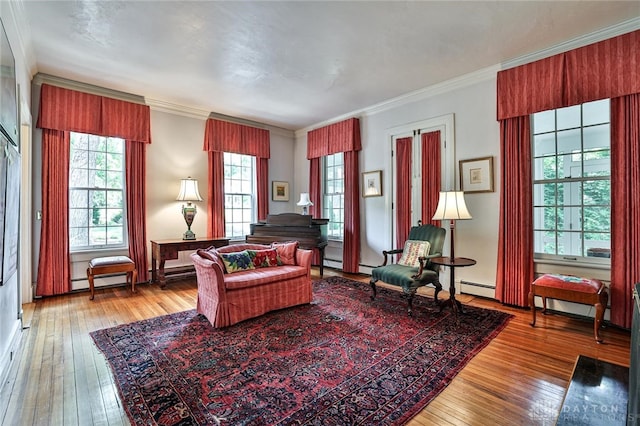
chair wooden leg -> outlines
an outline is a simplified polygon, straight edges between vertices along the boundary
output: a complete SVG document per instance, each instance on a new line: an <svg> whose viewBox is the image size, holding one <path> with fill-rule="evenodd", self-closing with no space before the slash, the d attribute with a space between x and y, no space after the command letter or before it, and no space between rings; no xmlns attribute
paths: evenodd
<svg viewBox="0 0 640 426"><path fill-rule="evenodd" d="M89 270L91 269L87 269L87 274L90 290L90 300L94 300L94 278L92 272Z"/></svg>
<svg viewBox="0 0 640 426"><path fill-rule="evenodd" d="M377 295L377 289L375 283L377 281L371 280L370 281L370 286L372 290L372 295L370 296L371 300L375 300L375 299Z"/></svg>
<svg viewBox="0 0 640 426"><path fill-rule="evenodd" d="M438 282L436 281L434 284L435 288L434 297L434 301L438 306L438 295L439 293L442 289L442 285Z"/></svg>
<svg viewBox="0 0 640 426"><path fill-rule="evenodd" d="M408 316L412 316L413 310L412 312L413 305L412 305L414 294L415 296L416 291L414 290L408 294Z"/></svg>
<svg viewBox="0 0 640 426"><path fill-rule="evenodd" d="M530 308L531 306L532 316L532 321L530 324L531 326L535 326L536 320L536 314L535 299L535 295L532 290L531 292L530 290L528 297L529 303Z"/></svg>

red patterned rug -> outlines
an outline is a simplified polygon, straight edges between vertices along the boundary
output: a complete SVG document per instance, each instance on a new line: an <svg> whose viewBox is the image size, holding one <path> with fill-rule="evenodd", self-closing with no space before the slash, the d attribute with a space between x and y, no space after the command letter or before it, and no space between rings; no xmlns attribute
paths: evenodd
<svg viewBox="0 0 640 426"><path fill-rule="evenodd" d="M193 310L91 332L91 336L110 364L127 414L133 425L398 425L406 423L444 389L461 369L507 325L511 314L466 306L458 325L447 308L440 314L432 299L417 296L414 301L414 317L407 317L407 300L399 293L380 288L376 300L371 302L369 285L337 277L314 282L314 300L312 304L282 310L223 329L214 329L204 317Z"/></svg>

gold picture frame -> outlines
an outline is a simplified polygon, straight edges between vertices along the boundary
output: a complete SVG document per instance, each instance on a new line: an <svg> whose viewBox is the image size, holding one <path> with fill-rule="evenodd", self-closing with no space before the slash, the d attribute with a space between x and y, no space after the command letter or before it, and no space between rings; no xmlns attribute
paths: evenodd
<svg viewBox="0 0 640 426"><path fill-rule="evenodd" d="M375 170L377 171L362 172L362 197L373 197L382 196L382 170Z"/></svg>
<svg viewBox="0 0 640 426"><path fill-rule="evenodd" d="M289 183L284 181L272 181L272 201L289 201Z"/></svg>
<svg viewBox="0 0 640 426"><path fill-rule="evenodd" d="M494 192L493 159L492 155L488 157L477 158L459 161L460 185L460 190L466 193L471 193Z"/></svg>

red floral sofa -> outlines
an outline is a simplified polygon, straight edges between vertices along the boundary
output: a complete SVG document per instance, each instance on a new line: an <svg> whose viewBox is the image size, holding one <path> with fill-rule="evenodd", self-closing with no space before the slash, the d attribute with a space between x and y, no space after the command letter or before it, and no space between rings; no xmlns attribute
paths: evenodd
<svg viewBox="0 0 640 426"><path fill-rule="evenodd" d="M312 251L299 249L297 241L292 243L275 243L271 246L259 244L240 244L197 251L190 256L196 268L198 290L197 311L206 316L215 328L226 327L247 319L257 317L270 311L308 303L312 301L311 267ZM252 264L250 265L244 253L248 254Z"/></svg>

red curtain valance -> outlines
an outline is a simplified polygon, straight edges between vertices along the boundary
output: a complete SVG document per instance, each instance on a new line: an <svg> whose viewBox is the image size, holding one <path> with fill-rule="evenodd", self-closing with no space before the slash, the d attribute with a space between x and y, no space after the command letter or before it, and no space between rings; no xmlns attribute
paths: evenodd
<svg viewBox="0 0 640 426"><path fill-rule="evenodd" d="M640 29L632 32L534 62L499 72L497 76L497 89L498 95L497 116L499 120L532 114L536 112L578 104L600 99L617 97L640 92Z"/></svg>
<svg viewBox="0 0 640 426"><path fill-rule="evenodd" d="M70 131L94 134L103 136L118 137L128 140L146 143L150 143L150 110L148 106L49 85L44 83L41 88L40 106L37 127L62 131Z"/></svg>
<svg viewBox="0 0 640 426"><path fill-rule="evenodd" d="M308 132L307 139L307 158L309 159L321 157L339 152L361 151L360 123L358 118L351 118L346 120L316 129Z"/></svg>
<svg viewBox="0 0 640 426"><path fill-rule="evenodd" d="M222 152L230 152L255 156L259 158L270 158L270 135L268 130L215 119L208 119L206 125L203 151Z"/></svg>

